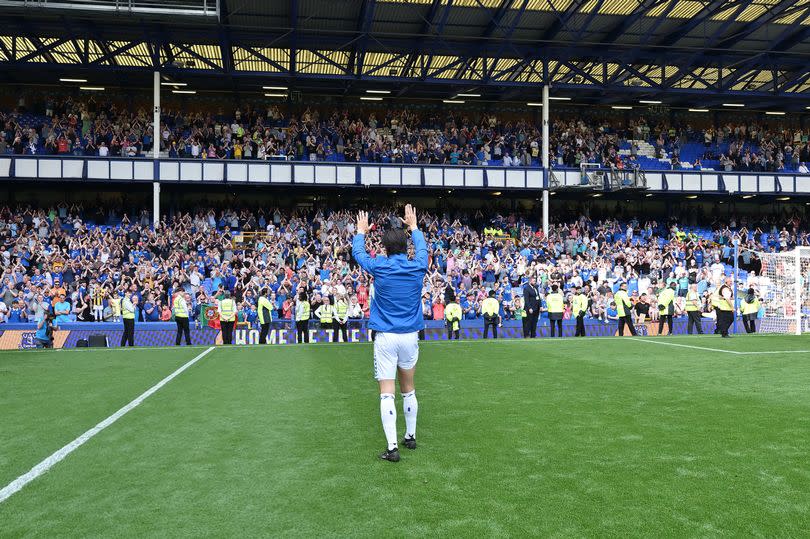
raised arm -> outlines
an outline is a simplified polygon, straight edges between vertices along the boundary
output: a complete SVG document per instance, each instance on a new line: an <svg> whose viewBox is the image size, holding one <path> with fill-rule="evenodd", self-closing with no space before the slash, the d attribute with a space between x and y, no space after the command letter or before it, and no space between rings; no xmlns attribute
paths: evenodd
<svg viewBox="0 0 810 539"><path fill-rule="evenodd" d="M426 271L428 269L429 261L427 246L423 233L418 228L418 222L415 209L408 203L405 208L405 215L402 219L403 223L410 229L412 235L412 239L414 243L415 256L415 260L425 267Z"/></svg>
<svg viewBox="0 0 810 539"><path fill-rule="evenodd" d="M357 218L357 233L354 237L352 243L352 255L362 269L373 274L373 270L375 265L376 260L370 256L366 250L365 243L365 238L369 228L368 212L360 211Z"/></svg>

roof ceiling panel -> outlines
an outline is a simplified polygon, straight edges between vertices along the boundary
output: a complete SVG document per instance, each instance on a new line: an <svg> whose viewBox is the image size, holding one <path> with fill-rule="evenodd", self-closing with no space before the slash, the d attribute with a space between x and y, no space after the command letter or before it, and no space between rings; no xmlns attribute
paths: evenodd
<svg viewBox="0 0 810 539"><path fill-rule="evenodd" d="M699 14L704 9L704 3L696 0L676 0L676 4L669 13L668 17L673 18L691 18Z"/></svg>
<svg viewBox="0 0 810 539"><path fill-rule="evenodd" d="M638 0L603 0L598 12L601 14L610 15L628 15L634 12L639 6Z"/></svg>

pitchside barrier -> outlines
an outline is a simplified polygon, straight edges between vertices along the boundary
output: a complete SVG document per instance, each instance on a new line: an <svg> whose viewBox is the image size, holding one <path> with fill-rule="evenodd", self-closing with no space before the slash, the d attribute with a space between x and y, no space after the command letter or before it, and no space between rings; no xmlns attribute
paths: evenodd
<svg viewBox="0 0 810 539"><path fill-rule="evenodd" d="M92 336L106 335L108 346L117 348L123 332L122 325L117 323L70 323L62 325L54 335L54 348L75 348L79 342L91 341ZM170 346L175 344L176 327L174 323L162 322L136 323L135 346ZM3 324L0 328L0 350L28 349L36 347L35 326L31 324ZM295 326L288 319L272 322L268 338L268 344L295 344ZM196 345L213 345L222 343L221 331L210 327L191 328L192 343ZM350 320L348 326L349 342L367 342L371 340L371 333L367 326L367 320ZM585 325L587 336L615 336L618 330L616 322L605 323L589 319ZM234 345L259 344L259 329L242 326L236 329L234 335ZM340 336L336 336L332 330L322 328L314 320L310 325L310 341L316 343L340 341ZM483 325L481 320L461 321L460 335L462 339L483 339ZM443 321L425 321L425 341L447 340L447 334ZM506 321L498 331L498 337L507 339L522 338L522 323L515 321ZM647 322L636 327L638 334L648 336L658 335L658 323ZM687 329L686 318L679 318L674 321L673 334L685 334ZM573 337L576 323L572 320L565 320L563 326L564 337ZM537 330L538 337L550 337L548 320L541 320ZM703 333L713 333L715 325L714 319L703 318ZM736 329L739 334L744 331L740 321Z"/></svg>

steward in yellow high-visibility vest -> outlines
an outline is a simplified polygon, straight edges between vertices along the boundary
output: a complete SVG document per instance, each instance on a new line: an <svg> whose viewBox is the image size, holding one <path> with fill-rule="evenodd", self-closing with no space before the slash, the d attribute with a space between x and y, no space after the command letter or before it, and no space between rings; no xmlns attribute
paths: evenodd
<svg viewBox="0 0 810 539"><path fill-rule="evenodd" d="M237 307L228 290L224 292L224 297L219 304L219 316L222 332L223 344L230 345L233 341L233 331L236 320L236 313Z"/></svg>
<svg viewBox="0 0 810 539"><path fill-rule="evenodd" d="M724 284L719 287L717 301L715 309L717 313L717 328L720 334L724 337L729 337L728 332L733 322L734 304L734 294L732 288L732 280L730 277L725 279Z"/></svg>
<svg viewBox="0 0 810 539"><path fill-rule="evenodd" d="M301 291L295 309L296 333L297 342L300 343L304 342L309 343L309 322L311 315L311 311L310 304L307 298L306 291Z"/></svg>
<svg viewBox="0 0 810 539"><path fill-rule="evenodd" d="M334 338L337 343L338 341L338 336L342 337L342 342L348 342L347 321L348 323L348 305L344 297L341 296L336 298L335 304L333 307L333 312L334 320L333 324L334 330Z"/></svg>
<svg viewBox="0 0 810 539"><path fill-rule="evenodd" d="M319 320L321 329L326 330L331 330L333 323L333 309L328 297L324 297L321 304L314 312L315 317Z"/></svg>
<svg viewBox="0 0 810 539"><path fill-rule="evenodd" d="M668 334L671 335L673 330L674 300L676 295L675 291L676 283L672 282L669 286L665 288L660 292L658 297L659 319L658 335L662 335L665 322L668 328Z"/></svg>
<svg viewBox="0 0 810 539"><path fill-rule="evenodd" d="M495 290L490 290L487 298L481 303L481 310L484 321L484 331L483 338L487 340L488 336L489 328L492 327L493 336L496 340L498 337L497 331L500 321L500 307L499 303L495 297ZM525 311L522 315L525 316Z"/></svg>
<svg viewBox="0 0 810 539"><path fill-rule="evenodd" d="M686 304L685 308L687 312L688 319L687 328L687 333L692 335L693 327L697 329L698 334L703 334L701 307L702 303L698 293L696 284L691 284L687 293L686 300Z"/></svg>
<svg viewBox="0 0 810 539"><path fill-rule="evenodd" d="M750 287L747 292L741 303L740 310L742 317L744 326L747 333L754 333L757 331L756 322L761 305L760 300L758 299L754 288Z"/></svg>
<svg viewBox="0 0 810 539"><path fill-rule="evenodd" d="M572 301L572 309L573 313L576 318L576 325L575 336L585 336L584 317L587 312L588 306L588 297L582 291L582 287L575 287L575 294Z"/></svg>
<svg viewBox="0 0 810 539"><path fill-rule="evenodd" d="M627 282L622 282L620 285L620 290L615 293L614 300L616 304L618 320L618 336L624 336L624 327L627 326L632 336L637 335L632 317L632 310L633 304L627 292Z"/></svg>
<svg viewBox="0 0 810 539"><path fill-rule="evenodd" d="M190 296L182 292L177 292L174 297L173 304L173 310L177 328L176 337L176 346L180 345L183 337L185 335L186 345L191 345L189 318L189 306Z"/></svg>
<svg viewBox="0 0 810 539"><path fill-rule="evenodd" d="M322 325L322 327L331 326L333 318L333 314L332 307L328 298L325 297L322 304L316 309L314 314L318 318Z"/></svg>
<svg viewBox="0 0 810 539"><path fill-rule="evenodd" d="M261 291L257 304L258 318L260 326L260 334L259 343L266 344L270 326L273 319L272 313L275 308L269 298L269 292L266 288Z"/></svg>
<svg viewBox="0 0 810 539"><path fill-rule="evenodd" d="M562 337L562 323L564 308L564 298L562 294L559 290L559 286L555 284L551 286L551 291L546 297L546 302L550 324L550 336L555 337L555 325L559 331L559 337Z"/></svg>
<svg viewBox="0 0 810 539"><path fill-rule="evenodd" d="M126 346L124 345L134 346L134 330L136 306L138 301L136 296L127 291L121 303L121 313L124 329L120 346Z"/></svg>
<svg viewBox="0 0 810 539"><path fill-rule="evenodd" d="M188 308L183 292L177 292L174 297L173 306L173 313L175 317L188 318Z"/></svg>
<svg viewBox="0 0 810 539"><path fill-rule="evenodd" d="M448 334L448 339L451 340L455 337L457 341L460 337L460 323L463 313L460 306L455 299L455 295L452 291L448 291L448 302L444 311Z"/></svg>

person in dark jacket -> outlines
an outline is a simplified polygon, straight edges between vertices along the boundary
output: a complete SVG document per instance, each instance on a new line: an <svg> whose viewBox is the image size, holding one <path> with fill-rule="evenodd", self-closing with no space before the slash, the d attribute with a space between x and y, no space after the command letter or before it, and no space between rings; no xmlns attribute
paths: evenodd
<svg viewBox="0 0 810 539"><path fill-rule="evenodd" d="M523 338L535 338L538 320L540 312L540 299L535 277L531 277L528 284L523 287L524 307L526 311L526 316L523 320Z"/></svg>

